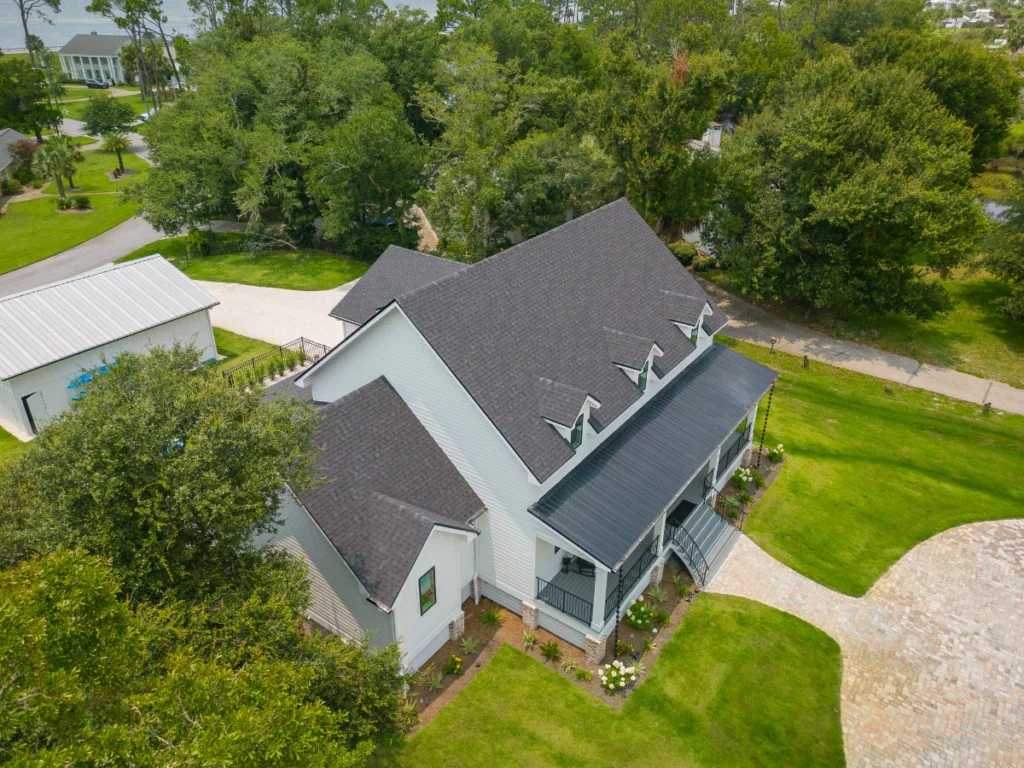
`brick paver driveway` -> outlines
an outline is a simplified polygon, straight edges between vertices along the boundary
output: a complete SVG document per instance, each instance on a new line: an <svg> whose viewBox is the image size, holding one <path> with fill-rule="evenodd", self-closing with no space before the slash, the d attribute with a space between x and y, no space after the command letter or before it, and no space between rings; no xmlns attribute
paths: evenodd
<svg viewBox="0 0 1024 768"><path fill-rule="evenodd" d="M842 649L843 667L841 715L848 765L906 768L921 766L1024 766L1024 519L966 525L939 534L911 550L859 600L831 591L777 562L744 535L708 590L751 598L793 614L821 628L837 640Z"/></svg>

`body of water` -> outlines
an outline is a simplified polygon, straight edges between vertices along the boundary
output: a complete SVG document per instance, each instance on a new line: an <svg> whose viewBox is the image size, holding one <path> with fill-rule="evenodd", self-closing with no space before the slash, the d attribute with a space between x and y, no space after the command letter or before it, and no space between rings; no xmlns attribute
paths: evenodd
<svg viewBox="0 0 1024 768"><path fill-rule="evenodd" d="M47 47L58 48L67 43L74 35L95 32L102 34L121 34L116 26L105 18L84 10L91 0L62 0L60 13L47 16L52 23L36 18L30 20L29 31L42 39ZM24 36L16 5L8 0L0 0L0 49L7 51L24 50ZM192 15L186 0L163 0L164 11L168 19L166 29L189 36L193 34ZM422 8L432 13L435 9L435 0L406 0L405 5ZM388 4L396 6L401 3L395 2Z"/></svg>

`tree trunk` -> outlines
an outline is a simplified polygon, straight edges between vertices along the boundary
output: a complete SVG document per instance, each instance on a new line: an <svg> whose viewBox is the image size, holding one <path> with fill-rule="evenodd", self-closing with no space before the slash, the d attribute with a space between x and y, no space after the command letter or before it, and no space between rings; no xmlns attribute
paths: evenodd
<svg viewBox="0 0 1024 768"><path fill-rule="evenodd" d="M66 198L65 189L59 173L53 175L56 182L58 188L59 196L62 198Z"/></svg>
<svg viewBox="0 0 1024 768"><path fill-rule="evenodd" d="M174 90L180 87L183 87L175 61L173 56L166 36L163 30L162 23L158 21L157 24L158 31L163 41L172 69L175 85Z"/></svg>
<svg viewBox="0 0 1024 768"><path fill-rule="evenodd" d="M29 11L25 9L23 3L18 2L26 45L26 49L29 55L30 63L33 69L36 67L36 63L35 58L30 41L30 36L27 24L27 20Z"/></svg>
<svg viewBox="0 0 1024 768"><path fill-rule="evenodd" d="M40 128L37 126L35 129L35 136L38 143L43 143L43 138L40 131Z"/></svg>
<svg viewBox="0 0 1024 768"><path fill-rule="evenodd" d="M125 171L125 167L123 161L121 150L116 150L116 152L121 172Z"/></svg>
<svg viewBox="0 0 1024 768"><path fill-rule="evenodd" d="M73 173L68 173L67 176L68 186L69 190L74 188L73 177Z"/></svg>

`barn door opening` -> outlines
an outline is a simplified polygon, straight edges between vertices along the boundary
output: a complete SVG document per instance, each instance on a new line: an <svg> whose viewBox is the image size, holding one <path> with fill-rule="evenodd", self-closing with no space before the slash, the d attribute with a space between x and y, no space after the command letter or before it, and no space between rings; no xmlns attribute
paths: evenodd
<svg viewBox="0 0 1024 768"><path fill-rule="evenodd" d="M28 395L22 396L21 400L33 434L38 434L39 428L44 425L49 415L41 393L35 392Z"/></svg>

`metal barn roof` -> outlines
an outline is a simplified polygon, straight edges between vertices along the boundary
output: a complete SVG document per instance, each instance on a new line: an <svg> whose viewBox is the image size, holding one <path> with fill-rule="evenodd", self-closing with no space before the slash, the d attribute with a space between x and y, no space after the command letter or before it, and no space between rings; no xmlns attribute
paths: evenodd
<svg viewBox="0 0 1024 768"><path fill-rule="evenodd" d="M720 344L715 344L615 433L613 437L529 509L532 514L614 570L657 517L776 380L776 372Z"/></svg>
<svg viewBox="0 0 1024 768"><path fill-rule="evenodd" d="M6 380L43 366L214 306L220 303L161 256L155 255L125 263L113 265L70 279L20 293L0 298L0 380Z"/></svg>

